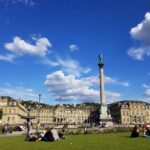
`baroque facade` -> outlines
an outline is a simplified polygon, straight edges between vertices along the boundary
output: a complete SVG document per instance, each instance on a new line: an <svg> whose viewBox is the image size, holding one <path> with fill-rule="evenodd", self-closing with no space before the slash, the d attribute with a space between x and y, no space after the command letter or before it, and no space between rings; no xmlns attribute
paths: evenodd
<svg viewBox="0 0 150 150"><path fill-rule="evenodd" d="M24 120L20 118L22 117L20 116L27 115L28 112L26 108L17 101L10 97L6 96L1 96L0 99L0 109L1 113L0 120L0 124L4 124L6 123L14 125L17 124L23 124L24 122Z"/></svg>
<svg viewBox="0 0 150 150"><path fill-rule="evenodd" d="M125 101L121 101L110 104L109 105L110 112L113 119L113 123L114 122L118 124L141 124L145 122L149 124L150 124L150 104L142 101L131 101L127 100Z"/></svg>
<svg viewBox="0 0 150 150"><path fill-rule="evenodd" d="M47 125L54 124L56 125L68 123L69 124L74 124L93 123L99 118L94 116L98 116L98 111L96 111L95 107L83 105L82 104L77 106L69 105L65 105L49 106L37 108L32 107L30 111L30 116L32 116L36 118L32 120L33 124L37 124L39 120L41 125ZM127 100L125 101L121 101L113 103L108 105L109 107L110 113L112 117L114 123L119 124L129 125L132 124L140 124L145 122L149 124L150 124L150 104L147 103L143 101L133 101ZM28 112L24 105L22 105L19 101L15 100L10 97L6 96L1 96L0 99L0 123L1 125L6 123L14 125L17 124L24 124L24 120L20 118L22 117L20 116L27 116Z"/></svg>
<svg viewBox="0 0 150 150"><path fill-rule="evenodd" d="M20 124L24 124L25 120L21 119L22 116L26 116L29 114L34 117L36 118L32 120L33 124L37 124L38 120L39 121L41 125L50 124L66 124L64 123L72 124L76 124L89 123L91 120L91 113L93 109L92 107L80 106L71 106L65 105L67 106L61 105L55 106L51 106L36 108L32 107L29 113L27 109L26 109L24 105L23 105L18 101L13 99L13 98L6 96L1 96L0 99L0 124L2 125L6 123L13 125Z"/></svg>
<svg viewBox="0 0 150 150"><path fill-rule="evenodd" d="M91 118L91 113L92 109L89 107L73 107L75 106L70 107L68 106L60 105L56 107L55 106L46 108L36 109L32 109L30 113L31 117L32 116L37 118L31 121L34 123L37 123L38 121L39 120L41 124L66 124L64 123L72 124L76 124L89 123Z"/></svg>

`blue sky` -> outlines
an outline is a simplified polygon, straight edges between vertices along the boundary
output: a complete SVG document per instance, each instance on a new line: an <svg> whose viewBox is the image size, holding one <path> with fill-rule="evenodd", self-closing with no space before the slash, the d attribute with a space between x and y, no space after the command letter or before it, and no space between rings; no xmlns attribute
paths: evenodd
<svg viewBox="0 0 150 150"><path fill-rule="evenodd" d="M99 102L99 89L98 70L98 54L103 53L105 65L104 71L105 75L105 94L107 103L125 99L132 100L142 100L150 102L150 70L149 66L150 62L150 1L148 0L97 0L40 0L0 0L0 88L0 95L5 95L20 99L27 99L38 100L38 94L42 93L42 102L51 104L64 103Z"/></svg>

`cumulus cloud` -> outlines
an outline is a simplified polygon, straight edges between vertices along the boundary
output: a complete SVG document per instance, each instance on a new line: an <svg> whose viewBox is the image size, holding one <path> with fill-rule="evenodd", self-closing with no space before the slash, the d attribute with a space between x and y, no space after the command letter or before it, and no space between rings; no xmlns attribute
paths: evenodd
<svg viewBox="0 0 150 150"><path fill-rule="evenodd" d="M132 38L143 42L143 43L150 44L150 12L147 12L145 15L145 19L140 23L136 26L132 28L131 27L130 34Z"/></svg>
<svg viewBox="0 0 150 150"><path fill-rule="evenodd" d="M144 96L149 97L150 97L150 88L146 89L144 92Z"/></svg>
<svg viewBox="0 0 150 150"><path fill-rule="evenodd" d="M26 54L30 55L34 55L42 57L45 56L48 51L49 50L47 49L52 47L52 45L48 39L44 37L38 38L33 39L35 40L35 46L34 44L30 44L30 43L22 39L20 38L22 37L16 36L15 36L13 40L13 42L7 43L3 46L7 49L7 50L17 55L21 56Z"/></svg>
<svg viewBox="0 0 150 150"><path fill-rule="evenodd" d="M150 85L144 84L142 84L142 87L146 88L150 88Z"/></svg>
<svg viewBox="0 0 150 150"><path fill-rule="evenodd" d="M125 81L126 82L121 82L114 78L108 77L110 76L105 76L104 79L105 83L107 84L120 85L126 87L130 87L130 84L129 83Z"/></svg>
<svg viewBox="0 0 150 150"><path fill-rule="evenodd" d="M143 60L143 59L145 55L149 55L150 49L148 50L147 51L144 47L140 47L138 48L133 47L129 49L128 52L127 52L129 56L136 60Z"/></svg>
<svg viewBox="0 0 150 150"><path fill-rule="evenodd" d="M15 55L11 54L8 54L4 55L0 55L0 60L9 62L13 62L16 57Z"/></svg>
<svg viewBox="0 0 150 150"><path fill-rule="evenodd" d="M116 92L114 92L106 91L105 98L110 101L112 101L117 99L121 97L121 94Z"/></svg>
<svg viewBox="0 0 150 150"><path fill-rule="evenodd" d="M61 65L56 61L53 61L48 58L44 57L46 58L42 59L42 63L51 67L56 67Z"/></svg>
<svg viewBox="0 0 150 150"><path fill-rule="evenodd" d="M150 56L150 12L147 12L145 15L145 17L143 21L136 26L132 28L131 27L130 34L133 39L134 39L139 41L141 45L138 47L133 47L131 48L127 51L128 55L134 59L139 60L143 60L145 56Z"/></svg>
<svg viewBox="0 0 150 150"><path fill-rule="evenodd" d="M78 50L80 48L76 45L74 44L70 44L72 45L69 45L69 48L70 52L73 52Z"/></svg>
<svg viewBox="0 0 150 150"><path fill-rule="evenodd" d="M58 58L57 59L58 62L62 68L62 70L68 74L72 74L78 77L80 77L82 73L86 73L85 74L91 71L91 69L89 68L81 67L78 61L71 59L67 59L65 60Z"/></svg>
<svg viewBox="0 0 150 150"><path fill-rule="evenodd" d="M73 75L65 75L64 72L60 71L56 71L48 75L47 76L45 83L46 86L48 87L49 93L53 96L55 100L60 101L70 101L81 102L94 101L99 102L99 91L98 91L91 87L97 83L97 78L93 76L93 77L82 78L78 79ZM109 92L107 93L106 91L106 98L110 98L108 99L115 98L119 98L121 95L118 93Z"/></svg>
<svg viewBox="0 0 150 150"><path fill-rule="evenodd" d="M145 88L144 91L143 95L148 98L150 98L150 85L148 85L144 83L143 85L142 83L142 87Z"/></svg>
<svg viewBox="0 0 150 150"><path fill-rule="evenodd" d="M7 86L5 87L1 87L0 90L0 95L3 96L8 96L18 99L18 98L22 99L35 100L38 98L38 94L36 94L34 90L30 88L26 88L21 86L17 87L11 86Z"/></svg>

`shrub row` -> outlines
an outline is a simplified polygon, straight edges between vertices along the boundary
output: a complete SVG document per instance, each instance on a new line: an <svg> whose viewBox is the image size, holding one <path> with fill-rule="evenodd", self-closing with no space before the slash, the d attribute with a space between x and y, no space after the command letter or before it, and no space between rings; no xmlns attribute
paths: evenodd
<svg viewBox="0 0 150 150"><path fill-rule="evenodd" d="M95 134L108 133L112 133L127 132L131 132L132 128L128 127L116 127L114 128L88 128L86 133L89 134ZM72 130L70 129L64 133L67 134L84 134L84 128L77 128L79 129L76 129Z"/></svg>

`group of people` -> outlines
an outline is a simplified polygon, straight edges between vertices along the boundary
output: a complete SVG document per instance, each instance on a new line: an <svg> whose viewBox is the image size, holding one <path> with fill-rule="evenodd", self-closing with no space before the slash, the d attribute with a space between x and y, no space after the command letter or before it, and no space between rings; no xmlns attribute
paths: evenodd
<svg viewBox="0 0 150 150"><path fill-rule="evenodd" d="M147 126L146 122L143 126L139 126L135 125L133 129L132 128L131 137L140 137L140 131L144 132L143 133L143 135L141 136L146 137L150 137L150 128L148 124Z"/></svg>
<svg viewBox="0 0 150 150"><path fill-rule="evenodd" d="M65 137L63 133L62 132L58 132L56 129L52 128L46 131L45 130L40 133L39 133L36 135L29 135L27 139L29 141L37 141L35 142L42 141L55 141L61 139L65 139Z"/></svg>

